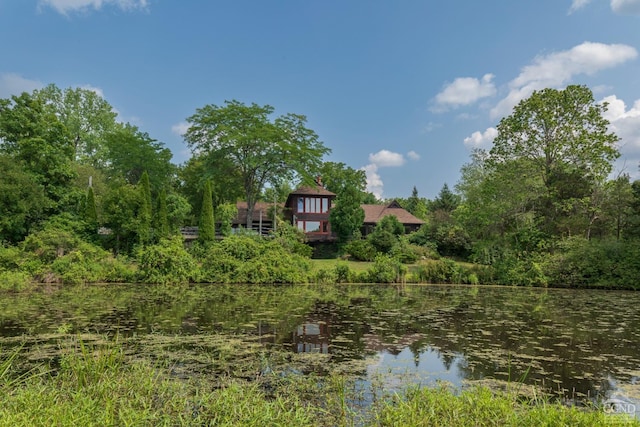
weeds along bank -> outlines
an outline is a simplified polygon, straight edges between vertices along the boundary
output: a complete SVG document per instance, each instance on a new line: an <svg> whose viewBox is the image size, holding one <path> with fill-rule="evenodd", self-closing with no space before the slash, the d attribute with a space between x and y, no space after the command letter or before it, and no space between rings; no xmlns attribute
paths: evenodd
<svg viewBox="0 0 640 427"><path fill-rule="evenodd" d="M579 239L567 240L552 254L520 254L503 252L498 255L486 254L486 264L457 262L413 244L401 245L389 253L373 252L362 242L346 248L358 255L349 258L367 260L360 262L338 260L320 262L310 258L312 250L299 236L285 232L268 239L248 234L233 235L216 242L186 246L180 236L162 239L158 243L140 246L128 255L115 255L94 243L86 241L70 231L48 228L30 235L19 246L0 247L0 287L10 290L21 290L33 283L57 283L66 284L89 283L214 283L285 284L306 283L418 283L489 284L589 288L637 289L640 285L640 244L616 241L587 242Z"/></svg>
<svg viewBox="0 0 640 427"><path fill-rule="evenodd" d="M483 387L473 387L458 393L444 385L434 388L408 388L398 393L390 393L381 388L367 391L372 398L367 399L349 376L333 373L323 376L284 375L279 371L264 372L249 379L234 379L234 371L225 376L195 375L189 378L174 374L171 366L153 364L144 359L127 356L124 347L118 343L94 346L72 337L61 340L63 352L57 367L42 365L22 374L15 364L18 350L0 359L0 426L24 426L131 425L142 426L171 425L320 426L324 425L405 426L432 425L461 426L475 425L506 426L570 425L575 426L640 425L640 421L625 415L611 415L598 406L586 408L569 407L537 397L525 397L513 392L495 392Z"/></svg>

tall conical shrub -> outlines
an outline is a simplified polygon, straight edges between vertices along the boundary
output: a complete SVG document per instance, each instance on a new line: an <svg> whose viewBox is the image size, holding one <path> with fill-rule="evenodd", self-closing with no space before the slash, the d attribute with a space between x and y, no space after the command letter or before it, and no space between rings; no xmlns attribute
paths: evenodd
<svg viewBox="0 0 640 427"><path fill-rule="evenodd" d="M158 199L157 224L157 228L160 238L166 238L170 235L168 216L166 190L162 189L159 194Z"/></svg>
<svg viewBox="0 0 640 427"><path fill-rule="evenodd" d="M202 206L198 234L198 240L204 243L215 241L215 229L213 209L212 190L210 181L206 181L204 186Z"/></svg>
<svg viewBox="0 0 640 427"><path fill-rule="evenodd" d="M141 207L139 213L139 227L138 234L140 242L144 244L149 242L151 238L152 204L151 197L150 183L148 173L144 171L138 183L140 194Z"/></svg>

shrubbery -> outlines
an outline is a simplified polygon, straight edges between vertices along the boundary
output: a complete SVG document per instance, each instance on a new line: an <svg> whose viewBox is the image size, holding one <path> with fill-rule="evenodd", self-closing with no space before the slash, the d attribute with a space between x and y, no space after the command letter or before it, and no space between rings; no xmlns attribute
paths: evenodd
<svg viewBox="0 0 640 427"><path fill-rule="evenodd" d="M187 283L191 281L196 281L199 279L198 274L199 270L195 261L191 255L184 247L183 238L180 236L167 239L161 239L159 243L154 245L150 245L139 249L137 256L139 263L140 280L147 283L157 283L161 284L174 283Z"/></svg>

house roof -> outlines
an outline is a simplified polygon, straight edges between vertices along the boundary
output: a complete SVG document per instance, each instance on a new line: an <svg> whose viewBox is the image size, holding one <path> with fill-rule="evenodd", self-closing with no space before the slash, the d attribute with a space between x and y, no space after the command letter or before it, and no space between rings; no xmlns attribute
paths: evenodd
<svg viewBox="0 0 640 427"><path fill-rule="evenodd" d="M319 185L311 186L306 186L304 185L299 187L295 190L289 193L285 206L290 206L290 202L293 196L328 196L331 198L335 198L336 194L330 191L326 190L323 186Z"/></svg>
<svg viewBox="0 0 640 427"><path fill-rule="evenodd" d="M260 213L262 210L262 222L272 222L273 218L268 214L273 207L273 203L265 202L256 202L254 208L252 218L253 216L253 222L260 222ZM247 217L248 211L248 206L246 201L238 201L236 204L237 210L238 212L236 216L233 220L233 224L244 225L246 224ZM276 204L281 207L283 204Z"/></svg>
<svg viewBox="0 0 640 427"><path fill-rule="evenodd" d="M395 215L399 222L405 225L418 225L425 224L425 221L418 218L413 215L405 209L401 207L399 203L395 200L388 205L377 205L365 204L361 205L365 213L364 224L376 224L384 217L390 215Z"/></svg>

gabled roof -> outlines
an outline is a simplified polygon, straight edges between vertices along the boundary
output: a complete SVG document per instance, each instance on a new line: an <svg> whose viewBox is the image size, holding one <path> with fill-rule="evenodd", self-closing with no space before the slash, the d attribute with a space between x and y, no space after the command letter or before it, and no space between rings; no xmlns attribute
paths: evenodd
<svg viewBox="0 0 640 427"><path fill-rule="evenodd" d="M394 200L388 205L377 205L365 204L361 205L365 213L364 224L376 224L384 217L390 215L396 216L399 222L405 225L420 225L426 222L416 217L400 206L398 202Z"/></svg>
<svg viewBox="0 0 640 427"><path fill-rule="evenodd" d="M291 192L288 196L285 206L290 206L290 202L293 196L327 196L330 198L335 198L336 194L326 189L322 185L308 186L303 185L299 187L295 190Z"/></svg>

